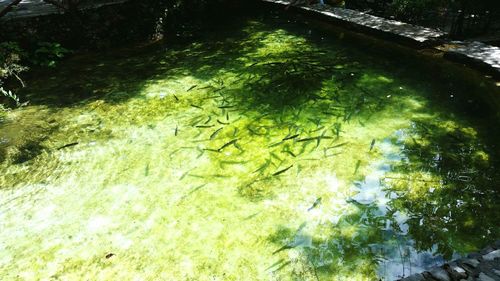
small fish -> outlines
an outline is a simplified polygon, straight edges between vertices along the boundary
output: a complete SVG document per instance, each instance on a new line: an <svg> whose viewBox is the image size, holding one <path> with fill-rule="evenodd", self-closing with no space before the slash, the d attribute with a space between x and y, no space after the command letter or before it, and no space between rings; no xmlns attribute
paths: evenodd
<svg viewBox="0 0 500 281"><path fill-rule="evenodd" d="M214 139L223 128L224 127L222 127L218 129L211 134L210 137L211 140Z"/></svg>
<svg viewBox="0 0 500 281"><path fill-rule="evenodd" d="M299 135L300 134L294 134L296 135L288 136L282 139L282 141L284 141L297 138Z"/></svg>
<svg viewBox="0 0 500 281"><path fill-rule="evenodd" d="M370 146L369 152L370 150L371 152L375 144L375 139L372 139Z"/></svg>
<svg viewBox="0 0 500 281"><path fill-rule="evenodd" d="M219 152L223 150L225 148L231 145L236 143L237 141L237 139L234 139L229 142L225 144L218 149Z"/></svg>
<svg viewBox="0 0 500 281"><path fill-rule="evenodd" d="M315 136L317 137L313 137L305 138L297 140L297 142L303 142L316 140L317 141L321 139L333 139L333 137L329 136Z"/></svg>
<svg viewBox="0 0 500 281"><path fill-rule="evenodd" d="M266 270L266 271L271 269L272 268L281 264L286 260L283 259L281 259L279 260L264 270Z"/></svg>
<svg viewBox="0 0 500 281"><path fill-rule="evenodd" d="M174 131L174 136L177 136L178 134L178 127L177 125Z"/></svg>
<svg viewBox="0 0 500 281"><path fill-rule="evenodd" d="M278 158L280 157L273 152L270 152L271 157L276 159L277 160L281 162L282 162L284 161L280 158Z"/></svg>
<svg viewBox="0 0 500 281"><path fill-rule="evenodd" d="M78 142L73 142L75 143L70 143L62 146L56 149L59 150L70 147L75 146L79 144Z"/></svg>
<svg viewBox="0 0 500 281"><path fill-rule="evenodd" d="M219 124L226 125L230 124L229 123L220 121L218 118L217 121Z"/></svg>
<svg viewBox="0 0 500 281"><path fill-rule="evenodd" d="M281 152L286 153L287 153L291 155L292 157L296 157L296 156L292 151L288 150L285 150Z"/></svg>
<svg viewBox="0 0 500 281"><path fill-rule="evenodd" d="M321 202L322 198L320 197L318 198L317 198L313 204L311 204L313 205L306 210L309 211L316 207L320 204L321 204Z"/></svg>
<svg viewBox="0 0 500 281"><path fill-rule="evenodd" d="M271 160L269 159L267 159L265 163L258 168L258 169L254 171L254 173L259 172L264 170L271 164Z"/></svg>
<svg viewBox="0 0 500 281"><path fill-rule="evenodd" d="M316 137L310 137L308 138L298 139L297 142L304 142L316 140Z"/></svg>
<svg viewBox="0 0 500 281"><path fill-rule="evenodd" d="M199 85L195 85L191 86L188 90L187 88L187 92L191 91L192 90L198 86Z"/></svg>
<svg viewBox="0 0 500 281"><path fill-rule="evenodd" d="M183 173L179 179L180 180L182 180L188 175L189 171L185 171L187 172Z"/></svg>
<svg viewBox="0 0 500 281"><path fill-rule="evenodd" d="M361 160L358 160L356 163L355 169L353 174L355 174L353 175L357 174L358 171L361 163Z"/></svg>
<svg viewBox="0 0 500 281"><path fill-rule="evenodd" d="M290 165L290 166L284 169L278 171L273 174L272 176L277 176L287 171L288 170L294 166L292 165Z"/></svg>
<svg viewBox="0 0 500 281"><path fill-rule="evenodd" d="M190 105L190 106L200 109L204 109L202 107L197 105L191 104Z"/></svg>
<svg viewBox="0 0 500 281"><path fill-rule="evenodd" d="M272 272L276 272L282 269L292 263L291 261L287 261L287 262L280 264L282 265Z"/></svg>
<svg viewBox="0 0 500 281"><path fill-rule="evenodd" d="M330 149L336 148L344 146L348 144L348 142L343 142L345 143L341 143L330 147L326 148L327 150Z"/></svg>
<svg viewBox="0 0 500 281"><path fill-rule="evenodd" d="M203 184L198 186L194 188L186 194L185 198L186 197L191 194L199 190L208 184L206 183Z"/></svg>
<svg viewBox="0 0 500 281"><path fill-rule="evenodd" d="M222 106L217 107L221 109L232 108L236 106L234 105L225 105L223 106Z"/></svg>
<svg viewBox="0 0 500 281"><path fill-rule="evenodd" d="M213 116L209 116L208 119L203 123L205 124L209 123L211 121L212 117Z"/></svg>
<svg viewBox="0 0 500 281"><path fill-rule="evenodd" d="M234 143L234 146L239 150L242 152L244 151L241 146L237 143Z"/></svg>
<svg viewBox="0 0 500 281"><path fill-rule="evenodd" d="M243 220L247 220L251 219L255 217L263 211L258 211L260 212L257 212L251 215L244 218Z"/></svg>
<svg viewBox="0 0 500 281"><path fill-rule="evenodd" d="M281 141L271 144L268 146L269 148L277 146L283 143L283 141Z"/></svg>
<svg viewBox="0 0 500 281"><path fill-rule="evenodd" d="M213 125L197 125L194 127L201 128L210 128L215 126Z"/></svg>
<svg viewBox="0 0 500 281"><path fill-rule="evenodd" d="M283 246L277 250L272 253L273 255L285 250L292 249L296 247L298 245L288 244L284 246Z"/></svg>
<svg viewBox="0 0 500 281"><path fill-rule="evenodd" d="M225 89L227 87L223 86L220 88L216 89L213 91L214 93L219 92Z"/></svg>
<svg viewBox="0 0 500 281"><path fill-rule="evenodd" d="M202 149L205 151L217 152L221 152L219 150L215 149L207 148Z"/></svg>
<svg viewBox="0 0 500 281"><path fill-rule="evenodd" d="M179 99L174 93L173 95L177 102L178 100L179 102Z"/></svg>
<svg viewBox="0 0 500 281"><path fill-rule="evenodd" d="M226 121L229 121L229 113L226 113Z"/></svg>

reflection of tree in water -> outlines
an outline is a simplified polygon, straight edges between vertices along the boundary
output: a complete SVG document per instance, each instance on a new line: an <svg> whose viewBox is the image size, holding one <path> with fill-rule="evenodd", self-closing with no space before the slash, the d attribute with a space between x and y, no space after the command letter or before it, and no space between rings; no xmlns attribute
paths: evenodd
<svg viewBox="0 0 500 281"><path fill-rule="evenodd" d="M498 163L492 163L490 159L497 159L492 148L480 143L476 132L470 128L462 128L451 122L433 121L426 120L415 122L413 127L408 132L408 137L402 144L404 154L409 158L394 168L395 177L386 179L389 189L397 192L398 197L390 203L394 208L407 210L410 216L408 222L410 235L415 239L417 249L428 250L437 245L437 252L443 254L446 258L450 258L454 250L465 251L472 251L484 246L483 241L493 240L499 236L499 228L497 223L499 195L494 186L499 182L500 178L497 169ZM499 136L490 136L491 143Z"/></svg>
<svg viewBox="0 0 500 281"><path fill-rule="evenodd" d="M379 181L370 183L367 177L363 182L353 182L360 190L359 197L355 196L348 203L355 207L355 211L338 217L336 222L328 223L326 238L316 229L309 245L304 244L294 247L292 251L300 251L305 260L300 263L307 265L310 270L326 276L348 276L348 272L355 272L369 278L377 275L388 280L410 275L441 263L446 259L453 259L455 254L463 254L484 247L485 241L497 239L499 232L497 222L498 211L494 208L500 198L495 192L494 184L499 182L499 173L494 168L499 165L490 159L497 159L494 150L487 144L480 142L484 137L478 138L480 132L468 127L461 127L456 123L449 121L423 119L413 122L412 128L399 132L399 137L386 140L392 145L400 148L400 157L389 160L391 166ZM288 245L300 236L293 230L288 230L284 238L271 241L279 245ZM364 188L376 193L375 197L367 199ZM499 136L489 136L492 144Z"/></svg>
<svg viewBox="0 0 500 281"><path fill-rule="evenodd" d="M402 214L395 210L384 208L374 203L362 204L350 200L356 211L350 214L340 217L338 221L329 227L329 234L327 238L310 237L298 230L282 228L269 237L270 241L280 246L275 252L288 251L295 251L297 258L281 259L269 269L278 271L288 266L293 274L303 278L308 274L327 277L336 276L336 278L352 278L371 279L377 276L386 280L392 280L412 274L442 262L442 258L433 256L432 252L418 252L414 249L415 243L406 234L408 226ZM289 257L295 255L289 253Z"/></svg>

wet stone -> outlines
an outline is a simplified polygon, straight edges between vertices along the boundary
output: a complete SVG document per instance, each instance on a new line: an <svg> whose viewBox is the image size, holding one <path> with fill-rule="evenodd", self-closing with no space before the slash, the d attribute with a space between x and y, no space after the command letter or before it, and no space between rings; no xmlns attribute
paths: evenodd
<svg viewBox="0 0 500 281"><path fill-rule="evenodd" d="M479 281L497 281L498 279L496 280L483 273L480 273L478 278L476 279Z"/></svg>
<svg viewBox="0 0 500 281"><path fill-rule="evenodd" d="M464 264L469 266L473 268L475 268L481 263L476 259L468 258L470 259L465 259L461 262Z"/></svg>
<svg viewBox="0 0 500 281"><path fill-rule="evenodd" d="M462 268L456 264L450 264L447 269L450 275L453 280L459 280L465 278L467 278L467 272Z"/></svg>
<svg viewBox="0 0 500 281"><path fill-rule="evenodd" d="M497 250L491 246L489 246L485 248L480 251L480 254L484 255L494 251L495 250Z"/></svg>
<svg viewBox="0 0 500 281"><path fill-rule="evenodd" d="M426 280L424 276L421 274L417 274L413 275L409 277L402 279L400 280L403 281L422 281Z"/></svg>
<svg viewBox="0 0 500 281"><path fill-rule="evenodd" d="M448 272L441 268L434 268L429 271L433 278L438 280L441 281L451 281L451 279L449 275L448 276Z"/></svg>
<svg viewBox="0 0 500 281"><path fill-rule="evenodd" d="M467 255L467 258L472 259L478 259L482 258L482 255L478 253L471 253Z"/></svg>
<svg viewBox="0 0 500 281"><path fill-rule="evenodd" d="M493 251L489 253L484 255L483 258L485 260L491 261L496 259L500 259L500 250L497 250Z"/></svg>

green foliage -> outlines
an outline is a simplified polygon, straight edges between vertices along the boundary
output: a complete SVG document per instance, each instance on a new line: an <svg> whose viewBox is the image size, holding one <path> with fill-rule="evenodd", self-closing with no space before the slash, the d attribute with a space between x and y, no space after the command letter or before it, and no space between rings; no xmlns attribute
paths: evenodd
<svg viewBox="0 0 500 281"><path fill-rule="evenodd" d="M26 53L21 49L17 43L13 42L5 42L0 44L0 96L5 97L14 102L16 106L20 106L24 104L20 101L19 97L10 90L4 89L3 85L7 79L13 78L17 79L20 84L24 87L24 84L20 77L20 73L27 70L28 68L20 64L21 60L26 57ZM0 107L0 111L5 111L5 107L3 105Z"/></svg>
<svg viewBox="0 0 500 281"><path fill-rule="evenodd" d="M445 5L447 1L443 0L422 0L418 1L410 0L394 0L388 4L387 10L389 13L400 19L405 19L411 21L422 18L426 12L430 11L434 11Z"/></svg>
<svg viewBox="0 0 500 281"><path fill-rule="evenodd" d="M4 84L8 81L10 81L9 85L12 85L12 80L17 82L24 88L24 83L20 76L21 73L28 70L25 64L47 67L54 67L57 61L64 57L69 51L58 43L50 42L41 42L37 43L33 51L29 52L20 47L18 43L14 42L5 42L0 44L0 96L9 101L10 104L18 107L25 105L15 93L10 89L5 89ZM6 105L2 105L0 111L5 111Z"/></svg>
<svg viewBox="0 0 500 281"><path fill-rule="evenodd" d="M50 67L54 67L57 61L64 57L64 56L70 52L69 50L61 46L61 44L52 42L41 42L37 44L37 48L34 52L33 56L30 61L35 65Z"/></svg>
<svg viewBox="0 0 500 281"><path fill-rule="evenodd" d="M13 42L5 42L0 44L0 86L2 85L2 81L12 76L13 76L19 79L19 74L28 69L19 63L22 59L26 57L26 53L21 49L17 43Z"/></svg>

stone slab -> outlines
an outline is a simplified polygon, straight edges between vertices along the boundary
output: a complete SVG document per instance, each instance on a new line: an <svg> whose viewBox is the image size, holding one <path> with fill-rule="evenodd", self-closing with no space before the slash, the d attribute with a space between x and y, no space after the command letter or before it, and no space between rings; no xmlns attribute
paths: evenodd
<svg viewBox="0 0 500 281"><path fill-rule="evenodd" d="M446 35L446 33L438 30L423 27L375 16L362 12L348 9L326 6L317 5L313 6L307 6L293 7L298 9L326 17L330 19L362 29L363 29L393 37L398 37L403 41L415 44L417 46L423 46L431 44L439 40ZM261 0L264 2L272 3L284 6L288 5L289 1L273 0Z"/></svg>
<svg viewBox="0 0 500 281"><path fill-rule="evenodd" d="M465 63L470 64L478 68L482 68L491 74L496 77L500 77L500 48L483 43L475 41L454 41L450 43L451 47L447 49L445 53L445 57L452 60Z"/></svg>

